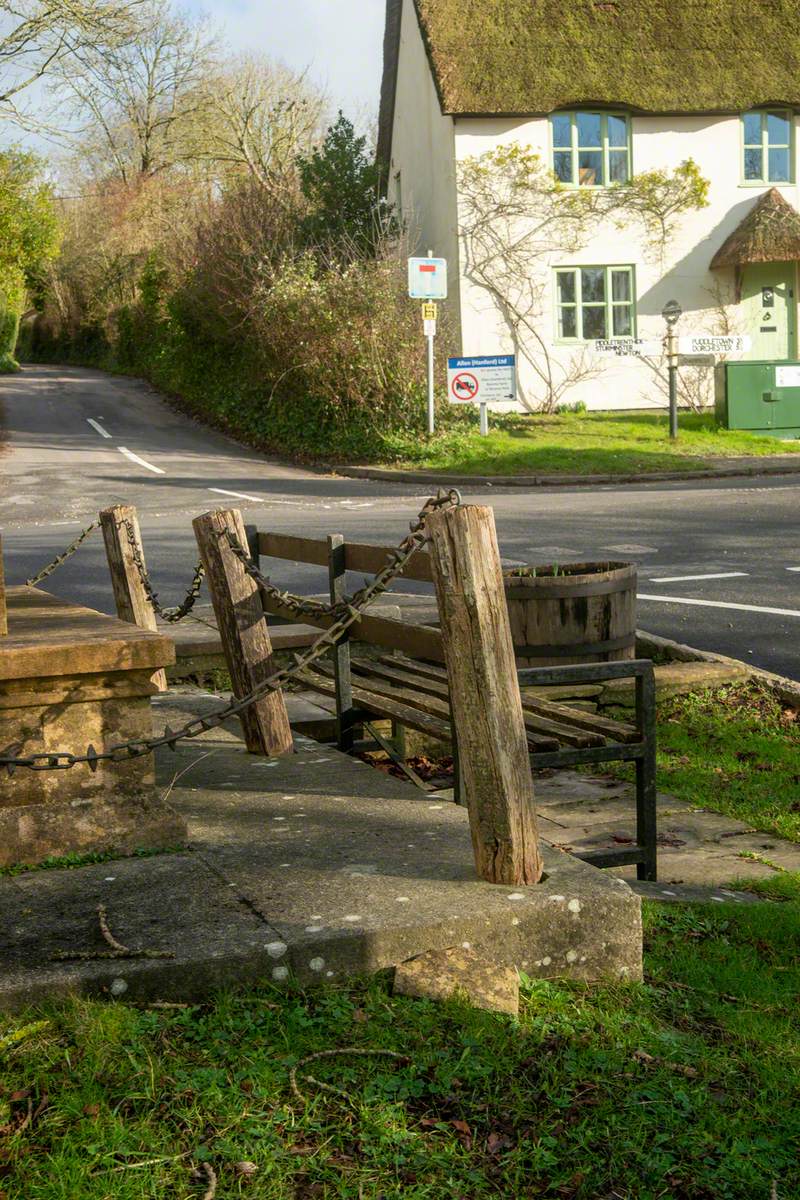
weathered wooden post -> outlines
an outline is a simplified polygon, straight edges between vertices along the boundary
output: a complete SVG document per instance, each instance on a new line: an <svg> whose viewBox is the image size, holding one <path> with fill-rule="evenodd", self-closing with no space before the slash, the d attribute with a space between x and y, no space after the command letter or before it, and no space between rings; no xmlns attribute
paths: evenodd
<svg viewBox="0 0 800 1200"><path fill-rule="evenodd" d="M8 631L7 618L7 609L2 548L2 537L0 534L0 636L7 635Z"/></svg>
<svg viewBox="0 0 800 1200"><path fill-rule="evenodd" d="M483 879L500 884L536 884L542 872L533 799L533 784L493 513L490 507L463 506L431 512L427 520L434 579L438 600L453 719L457 729L462 792L467 802L477 872Z"/></svg>
<svg viewBox="0 0 800 1200"><path fill-rule="evenodd" d="M157 631L156 615L148 598L134 559L134 551L128 535L128 524L131 530L143 565L145 561L136 509L132 506L118 505L100 512L99 517L103 535L117 613L120 619L146 630ZM168 690L165 670L160 670L153 673L152 682L162 692Z"/></svg>
<svg viewBox="0 0 800 1200"><path fill-rule="evenodd" d="M276 670L270 639L257 585L233 552L227 538L228 529L245 548L248 540L239 510L219 510L196 517L193 526L208 583L235 697L244 696ZM293 747L291 731L283 695L278 691L268 693L245 710L241 718L246 745L250 752L273 756L291 751Z"/></svg>

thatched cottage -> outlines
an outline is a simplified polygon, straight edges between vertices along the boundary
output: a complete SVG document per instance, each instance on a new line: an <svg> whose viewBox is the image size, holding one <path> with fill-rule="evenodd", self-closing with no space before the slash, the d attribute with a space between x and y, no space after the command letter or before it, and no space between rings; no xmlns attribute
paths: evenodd
<svg viewBox="0 0 800 1200"><path fill-rule="evenodd" d="M521 397L528 407L581 402L592 408L630 408L665 404L665 371L651 344L663 336L662 306L675 298L683 309L681 333L748 334L753 345L740 357L786 363L797 359L797 262L800 257L800 225L796 146L800 91L800 6L793 0L458 0L387 0L379 144L390 199L401 212L419 248L448 258L452 317L458 333L452 354L485 355L517 351ZM713 400L713 361L694 360L682 374L682 400L694 404ZM596 343L639 338L651 343L647 358L609 356ZM581 230L561 228L581 196L591 193ZM660 240L653 232L660 220L666 229ZM504 163L509 177L497 184Z"/></svg>

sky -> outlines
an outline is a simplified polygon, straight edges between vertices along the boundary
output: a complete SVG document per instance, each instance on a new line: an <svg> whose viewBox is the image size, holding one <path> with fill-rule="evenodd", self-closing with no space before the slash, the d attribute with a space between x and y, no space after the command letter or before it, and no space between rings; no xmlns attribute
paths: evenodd
<svg viewBox="0 0 800 1200"><path fill-rule="evenodd" d="M382 64L382 46L385 0L190 0L189 11L203 12L217 25L221 26L228 42L238 51L260 52L283 61L296 70L308 70L310 78L324 88L334 109L341 108L360 124L377 115Z"/></svg>

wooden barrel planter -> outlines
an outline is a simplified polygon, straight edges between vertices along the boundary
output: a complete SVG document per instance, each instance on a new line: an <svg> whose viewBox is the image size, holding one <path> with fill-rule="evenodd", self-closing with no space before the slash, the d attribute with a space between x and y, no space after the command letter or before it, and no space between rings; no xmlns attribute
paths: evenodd
<svg viewBox="0 0 800 1200"><path fill-rule="evenodd" d="M565 665L573 663L630 659L635 657L637 570L634 564L618 562L598 562L539 567L516 568L504 576L512 636L519 666Z"/></svg>

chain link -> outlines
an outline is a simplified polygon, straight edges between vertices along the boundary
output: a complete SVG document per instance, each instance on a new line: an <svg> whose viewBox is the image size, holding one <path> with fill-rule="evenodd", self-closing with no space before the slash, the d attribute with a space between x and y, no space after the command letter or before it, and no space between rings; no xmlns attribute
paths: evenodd
<svg viewBox="0 0 800 1200"><path fill-rule="evenodd" d="M81 532L75 540L66 547L64 551L53 560L33 577L26 580L26 586L35 586L50 575L61 565L72 556L86 539L100 524L99 520L95 520Z"/></svg>
<svg viewBox="0 0 800 1200"><path fill-rule="evenodd" d="M347 630L360 619L363 608L377 595L385 591L402 572L409 559L425 542L425 523L429 514L437 509L461 504L459 492L452 488L428 499L410 528L410 532L396 548L388 553L389 562L373 579L351 598L330 606L320 605L317 614L332 617L334 622L307 651L294 657L294 665L279 669L241 698L235 699L210 715L192 719L176 730L166 728L162 736L114 744L100 753L90 744L84 754L77 755L65 751L43 752L27 756L19 755L20 746L10 746L0 753L0 767L5 767L10 776L19 767L40 771L69 769L78 764L87 764L94 773L101 761L119 762L143 756L164 745L174 750L177 741L194 738L242 712L269 692L279 690L334 647ZM286 595L265 581L270 594ZM226 530L230 542L230 532Z"/></svg>
<svg viewBox="0 0 800 1200"><path fill-rule="evenodd" d="M125 529L133 563L138 573L147 598L155 613L168 623L177 623L189 614L197 600L205 573L202 563L198 563L194 570L192 582L182 602L177 606L166 608L162 607L158 599L158 595L151 582L145 566L135 528L131 520L123 517L117 527Z"/></svg>

